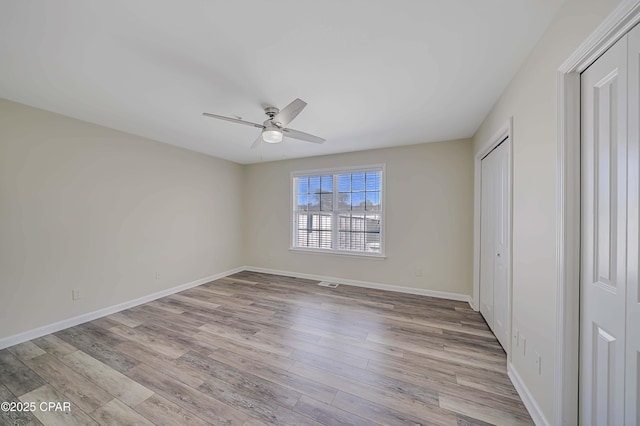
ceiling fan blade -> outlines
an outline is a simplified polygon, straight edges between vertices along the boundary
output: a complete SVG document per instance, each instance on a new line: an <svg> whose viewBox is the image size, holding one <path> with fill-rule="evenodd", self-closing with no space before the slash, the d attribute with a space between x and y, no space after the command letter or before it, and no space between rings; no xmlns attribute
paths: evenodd
<svg viewBox="0 0 640 426"><path fill-rule="evenodd" d="M259 124L242 120L240 119L232 118L218 115L204 112L203 115L208 117L215 118L223 120L232 122L246 125L263 129L265 127L261 124Z"/></svg>
<svg viewBox="0 0 640 426"><path fill-rule="evenodd" d="M272 120L272 122L277 124L278 126L283 127L290 123L307 105L307 103L298 98L293 101L281 110Z"/></svg>
<svg viewBox="0 0 640 426"><path fill-rule="evenodd" d="M286 129L282 129L285 136L291 138L300 140L314 143L321 144L325 141L325 139L306 133L299 131L291 129Z"/></svg>
<svg viewBox="0 0 640 426"><path fill-rule="evenodd" d="M254 149L258 147L263 141L262 134L261 132L258 136L258 137L254 142L250 148L250 149Z"/></svg>

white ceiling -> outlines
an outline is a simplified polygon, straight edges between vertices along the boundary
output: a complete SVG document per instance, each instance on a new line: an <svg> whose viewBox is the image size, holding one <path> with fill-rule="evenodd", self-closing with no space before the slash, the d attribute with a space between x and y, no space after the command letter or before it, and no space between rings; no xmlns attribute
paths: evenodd
<svg viewBox="0 0 640 426"><path fill-rule="evenodd" d="M562 0L207 0L197 1L119 0L97 1L73 0L1 0L0 5L0 97L242 163L309 156L471 137L552 19ZM285 143L249 150L260 130L201 116L204 111L261 123L266 118L261 107L267 103L281 108L298 96L310 104L288 127L327 138L323 146L285 139Z"/></svg>

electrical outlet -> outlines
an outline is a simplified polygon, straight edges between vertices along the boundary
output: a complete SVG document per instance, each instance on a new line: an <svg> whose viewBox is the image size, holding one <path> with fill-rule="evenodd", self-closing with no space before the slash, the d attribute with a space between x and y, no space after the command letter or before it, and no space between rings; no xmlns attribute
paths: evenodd
<svg viewBox="0 0 640 426"><path fill-rule="evenodd" d="M415 276L417 277L421 277L422 275L422 269L420 268L416 268L415 272Z"/></svg>
<svg viewBox="0 0 640 426"><path fill-rule="evenodd" d="M72 290L72 300L75 300L73 301L80 299L80 290Z"/></svg>
<svg viewBox="0 0 640 426"><path fill-rule="evenodd" d="M535 352L535 362L537 369L537 374L540 375L541 375L542 371L541 356L538 352Z"/></svg>

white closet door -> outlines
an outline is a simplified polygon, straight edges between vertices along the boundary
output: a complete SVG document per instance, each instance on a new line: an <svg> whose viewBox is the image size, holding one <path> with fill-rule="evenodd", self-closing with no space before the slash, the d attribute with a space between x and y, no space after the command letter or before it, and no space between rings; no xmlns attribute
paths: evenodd
<svg viewBox="0 0 640 426"><path fill-rule="evenodd" d="M494 249L496 253L494 267L494 321L493 332L506 351L509 340L509 311L508 298L509 294L508 283L508 258L509 254L508 241L508 152L507 143L503 142L492 154L498 156L495 174L495 212L494 235Z"/></svg>
<svg viewBox="0 0 640 426"><path fill-rule="evenodd" d="M625 337L627 208L627 37L618 42L581 75L582 117L582 219L580 343L580 425L623 425L625 406Z"/></svg>
<svg viewBox="0 0 640 426"><path fill-rule="evenodd" d="M490 328L493 329L494 323L494 277L495 271L494 264L495 260L494 239L495 190L495 158L492 151L488 156L482 159L481 166L481 233L480 271L480 311Z"/></svg>
<svg viewBox="0 0 640 426"><path fill-rule="evenodd" d="M636 27L628 35L628 67L629 85L628 89L629 97L628 104L629 108L628 121L628 206L627 276L626 365L626 423L640 425L640 296L638 275L639 251L639 230L640 168L640 53L640 27Z"/></svg>
<svg viewBox="0 0 640 426"><path fill-rule="evenodd" d="M503 142L481 160L481 209L480 298L480 311L501 344L506 351L509 337L508 272L508 258L509 254L508 239L508 148L507 143Z"/></svg>

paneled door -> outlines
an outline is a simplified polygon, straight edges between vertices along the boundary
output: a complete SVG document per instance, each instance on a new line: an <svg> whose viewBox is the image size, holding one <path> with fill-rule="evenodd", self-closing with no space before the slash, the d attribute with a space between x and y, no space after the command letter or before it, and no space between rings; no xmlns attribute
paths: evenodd
<svg viewBox="0 0 640 426"><path fill-rule="evenodd" d="M625 421L626 318L628 266L628 242L637 237L637 212L636 217L636 235L628 240L628 219L632 219L627 209L637 203L637 179L635 195L628 193L628 172L637 174L637 165L628 168L627 106L628 94L627 86L628 40L626 35L588 68L581 76L581 199L581 274L580 299L580 425L623 425L636 423Z"/></svg>
<svg viewBox="0 0 640 426"><path fill-rule="evenodd" d="M627 191L628 195L627 214L628 225L627 230L627 271L626 354L626 365L625 376L626 382L625 415L626 423L640 425L640 297L638 271L640 253L639 248L640 229L639 225L640 175L640 83L640 27L636 27L628 35L628 142L627 146L628 162L628 167L627 171L628 181Z"/></svg>
<svg viewBox="0 0 640 426"><path fill-rule="evenodd" d="M509 245L508 232L508 172L508 146L505 140L481 160L481 213L480 236L480 311L506 352L510 334L509 325L509 303L508 270Z"/></svg>

